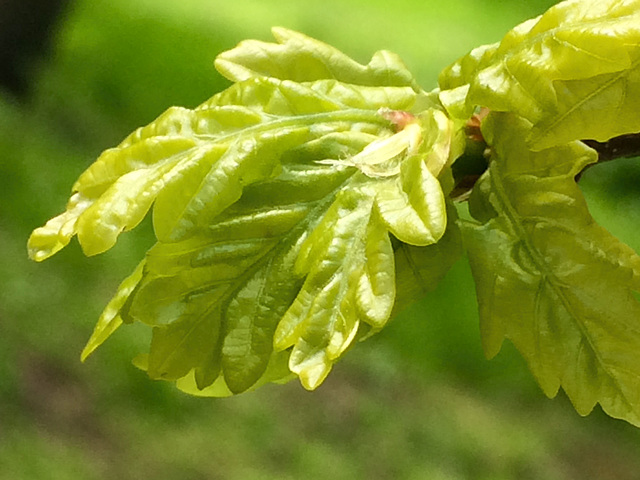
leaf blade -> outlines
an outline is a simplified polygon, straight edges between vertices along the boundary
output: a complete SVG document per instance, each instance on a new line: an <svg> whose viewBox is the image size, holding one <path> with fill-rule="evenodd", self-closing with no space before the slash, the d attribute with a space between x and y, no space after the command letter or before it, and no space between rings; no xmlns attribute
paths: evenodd
<svg viewBox="0 0 640 480"><path fill-rule="evenodd" d="M640 425L640 398L636 386L640 377L640 328L636 325L640 314L640 302L631 294L638 286L638 256L629 252L619 241L593 222L573 177L586 163L595 161L594 153L579 142L534 153L523 143L529 124L510 115L492 115L485 128L493 143L494 157L482 182L489 183L488 188L478 189L478 196L488 196L493 209L480 224L466 224L464 233L477 288L485 350L488 356L496 355L504 338L510 339L524 356L544 392L553 397L560 386L565 390L579 413L586 415L598 402L609 415ZM472 202L487 206L486 200L473 198Z"/></svg>
<svg viewBox="0 0 640 480"><path fill-rule="evenodd" d="M298 82L307 82L325 79L333 79L346 83L367 86L415 86L415 80L397 55L385 51L377 52L368 65L361 65L333 47L297 32L280 27L274 27L272 32L278 44L252 40L243 42L235 48L220 55L216 61L216 69L231 81L238 82L254 77L269 77L292 80Z"/></svg>
<svg viewBox="0 0 640 480"><path fill-rule="evenodd" d="M472 111L475 106L487 107L492 110L516 113L533 123L534 127L528 137L530 146L537 151L574 140L593 139L604 141L616 136L640 131L640 121L636 113L640 104L640 2L634 0L623 2L616 0L569 0L557 4L541 16L523 23L507 33L497 47L489 46L478 49L449 67L440 78L444 89L469 85L466 112Z"/></svg>
<svg viewBox="0 0 640 480"><path fill-rule="evenodd" d="M156 242L137 271L123 284L101 318L87 349L88 354L122 323L141 322L152 328L150 352L134 360L151 378L175 381L179 388L197 395L228 395L250 390L268 381L286 381L294 371L307 389L317 387L353 341L380 330L389 319L395 302L395 256L389 231L414 244L434 244L446 229L445 201L438 177L453 160L460 142L435 93L422 92L397 56L384 51L375 54L367 66L359 64L333 48L294 32L281 29L273 31L279 44L247 43L220 57L217 64L238 82L194 109L171 108L152 123L135 131L116 147L105 152L78 178L68 210L38 231L30 245L38 260L54 254L76 234L86 254L101 253L114 245L120 233L134 228L152 207ZM409 216L419 222L417 229L401 218ZM414 189L411 176L420 180Z"/></svg>

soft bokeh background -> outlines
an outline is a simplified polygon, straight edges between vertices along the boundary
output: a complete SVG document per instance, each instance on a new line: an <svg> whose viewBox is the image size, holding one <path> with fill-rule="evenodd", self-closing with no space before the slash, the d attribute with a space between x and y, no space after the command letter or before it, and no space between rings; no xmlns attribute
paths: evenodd
<svg viewBox="0 0 640 480"><path fill-rule="evenodd" d="M112 252L84 259L76 243L41 265L27 261L25 245L29 232L63 209L74 179L101 152L172 105L195 106L227 85L213 69L214 56L245 38L269 39L272 24L294 28L333 44L365 63L374 50L385 48L399 52L427 90L434 87L439 70L478 44L496 41L514 24L539 14L555 2L548 0L449 0L445 2L360 0L235 0L231 2L199 0L71 0L58 21L49 55L23 65L29 82L21 97L0 89L0 480L163 479L584 479L640 479L640 431L623 422L607 418L599 409L586 419L578 416L562 393L553 401L543 396L510 343L494 361L485 360L480 347L473 285L466 261L457 263L438 290L395 320L381 335L355 348L315 393L307 393L295 381L285 386L270 386L232 399L200 399L188 397L164 383L150 381L129 362L149 339L136 327L124 327L84 365L78 356L99 314L121 279L133 268L151 242L150 226L122 237ZM618 235L638 248L640 173L635 160L591 169L582 181L594 214Z"/></svg>

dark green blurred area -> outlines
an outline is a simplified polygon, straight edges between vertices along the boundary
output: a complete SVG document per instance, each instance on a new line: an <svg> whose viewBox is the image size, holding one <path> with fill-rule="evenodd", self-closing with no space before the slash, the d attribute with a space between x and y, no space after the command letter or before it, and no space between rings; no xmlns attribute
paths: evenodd
<svg viewBox="0 0 640 480"><path fill-rule="evenodd" d="M30 96L20 101L0 92L0 479L386 479L636 479L640 477L640 433L628 424L605 417L599 410L581 419L563 395L552 401L545 398L510 343L490 362L481 353L473 285L466 262L459 262L436 291L396 319L382 334L354 348L319 390L308 394L295 382L228 399L193 399L163 383L151 381L129 361L147 345L146 331L125 326L83 365L78 357L105 303L153 241L149 223L122 237L112 252L86 259L75 242L43 265L27 261L25 244L30 231L63 209L73 181L105 148L115 145L134 128L150 121L171 105L195 106L228 85L213 69L214 56L245 38L269 39L272 24L296 29L331 43L364 63L377 48L399 52L426 90L435 86L438 71L476 45L497 41L512 26L547 9L554 1L449 0L445 2L346 0L307 1L79 0L72 3L57 27L53 53L45 60L30 64ZM635 159L590 169L581 181L595 216L617 235L640 250L637 233L640 217L640 170Z"/></svg>

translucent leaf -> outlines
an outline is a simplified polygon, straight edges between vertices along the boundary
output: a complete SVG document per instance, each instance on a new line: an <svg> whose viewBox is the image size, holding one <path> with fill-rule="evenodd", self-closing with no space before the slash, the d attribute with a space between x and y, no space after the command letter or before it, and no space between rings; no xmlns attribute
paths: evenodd
<svg viewBox="0 0 640 480"><path fill-rule="evenodd" d="M389 187L379 192L377 199L378 211L387 228L401 241L413 245L429 245L437 242L443 234L446 227L445 202L444 195L438 181L429 170L420 157L413 157L405 162L397 179L387 182Z"/></svg>
<svg viewBox="0 0 640 480"><path fill-rule="evenodd" d="M389 319L395 303L395 255L390 236L414 245L433 245L444 235L447 225L445 197L438 179L459 152L454 125L443 111L435 93L422 92L396 56L382 51L365 67L330 47L291 31L274 30L279 45L248 41L220 57L216 65L237 83L194 109L171 108L149 125L136 131L115 148L106 151L77 179L68 211L35 231L30 240L30 255L41 260L66 245L75 233L86 254L102 253L115 243L120 232L134 228L152 207L156 242L132 276L124 282L103 314L82 358L90 355L121 323L142 322L153 329L149 353L136 357L135 363L152 378L175 381L179 388L194 394L221 396L247 391L267 382L287 381L295 373L306 388L315 389L354 340L379 331Z"/></svg>
<svg viewBox="0 0 640 480"><path fill-rule="evenodd" d="M124 316L144 323L171 325L177 321L183 321L201 331L197 324L207 325L213 314L223 330L220 338L210 334L201 336L202 341L208 342L207 351L214 352L208 361L219 363L226 388L235 393L249 389L264 375L273 352L273 333L279 320L295 297L301 282L293 273L301 236L306 232L308 223L313 220L313 207L330 200L333 191L349 177L345 172L312 164L288 165L278 177L246 189L241 199L199 234L179 242L158 244L148 252L145 276L130 301ZM172 338L173 357L180 366L179 373L183 376L196 367L204 368L205 349L197 356L192 356L193 349L187 348L191 332L185 329L167 331L167 338ZM163 346L155 355L152 343L149 367L153 366L154 357L161 361L169 355L169 349ZM209 377L210 382L200 382L199 389L207 388L216 378Z"/></svg>
<svg viewBox="0 0 640 480"><path fill-rule="evenodd" d="M158 198L154 212L154 227L157 237L162 241L173 242L190 236L199 225L207 225L210 221L240 198L244 186L277 175L280 168L279 161L280 155L289 148L307 140L309 135L309 128L283 128L254 135L248 134L237 138L221 156L215 147L207 152L194 163L194 167L183 171L180 181L166 185Z"/></svg>
<svg viewBox="0 0 640 480"><path fill-rule="evenodd" d="M102 313L97 323L93 333L82 352L81 357L83 361L98 347L112 335L123 323L120 313L121 309L131 293L137 285L142 276L144 262L141 262L130 276L125 279L119 287L117 292Z"/></svg>
<svg viewBox="0 0 640 480"><path fill-rule="evenodd" d="M509 114L491 115L482 129L494 151L489 170L481 180L483 187L475 189L471 199L474 215L483 219L483 224L466 224L464 233L477 289L484 346L488 357L497 354L504 338L510 339L524 356L541 387L548 396L554 396L560 386L565 390L579 413L586 415L597 402L612 416L640 425L640 391L637 387L640 380L640 303L632 293L639 290L640 259L632 250L594 223L574 179L575 175L587 164L596 160L596 154L579 142L536 152L531 152L525 144L526 133L530 124Z"/></svg>
<svg viewBox="0 0 640 480"><path fill-rule="evenodd" d="M389 126L389 122L377 114L378 103L373 103L369 109L344 108L340 100L290 82L257 79L231 87L227 92L214 97L206 105L194 110L172 108L151 124L136 131L115 148L107 150L80 177L74 186L74 192L67 206L67 211L33 232L28 245L31 258L41 261L63 248L76 233L86 255L102 253L113 246L121 232L132 229L142 220L154 201L158 200L154 212L154 227L160 240L172 241L193 234L196 224L214 216L239 198L244 186L278 173L278 156L290 146L332 131L348 130L354 123L362 131L369 129L376 133ZM411 89L384 87L384 94L374 101L387 101L394 107L410 107L417 97ZM255 94L254 102L263 102L251 110L244 106L219 104L225 101L246 101ZM290 93L297 89L310 109L298 109L304 102L289 104ZM360 107L367 107L366 99L360 95ZM259 149L262 153L259 162L255 157ZM355 87L345 87L341 92Z"/></svg>
<svg viewBox="0 0 640 480"><path fill-rule="evenodd" d="M509 32L494 51L493 46L475 50L444 72L441 78L442 88L454 88L466 83L471 84L466 102L470 106L484 106L492 110L513 112L531 121L535 126L528 135L530 146L537 150L579 139L607 140L615 136L640 131L640 118L637 114L640 104L640 2L636 0L569 0L557 4L540 17L526 22Z"/></svg>
<svg viewBox="0 0 640 480"><path fill-rule="evenodd" d="M471 83L479 71L487 65L491 61L499 46L499 42L488 45L483 45L475 48L452 64L442 70L439 76L439 85L442 91L453 90Z"/></svg>
<svg viewBox="0 0 640 480"><path fill-rule="evenodd" d="M245 80L216 95L202 105L197 110L228 104L244 105L264 114L284 116L316 114L322 112L333 112L347 108L371 110L378 108L413 111L417 106L420 111L430 106L435 106L432 95L424 92L416 93L412 88L404 86L356 86L333 80L323 80L302 84L286 80L264 77L258 77Z"/></svg>
<svg viewBox="0 0 640 480"><path fill-rule="evenodd" d="M172 181L171 177L175 178L175 171L180 159L178 157L155 168L130 171L119 178L78 217L77 226L78 240L87 256L101 253L111 248L116 242L117 238L122 231L132 229L140 223L148 211L159 191Z"/></svg>
<svg viewBox="0 0 640 480"><path fill-rule="evenodd" d="M298 82L308 82L326 79L333 79L346 83L364 86L415 86L415 80L400 58L392 52L382 51L376 53L368 65L361 65L343 53L331 46L297 32L278 27L271 30L278 43L269 43L253 40L243 41L235 48L220 55L216 61L216 68L231 81L237 82L256 77L270 77Z"/></svg>
<svg viewBox="0 0 640 480"><path fill-rule="evenodd" d="M537 149L560 144L566 141L579 138L606 141L614 136L640 132L640 119L638 113L640 106L640 48L637 58L628 70L599 76L590 81L568 81L558 82L558 87L566 93L559 98L557 110L551 115L543 116L529 135L530 144ZM640 23L640 16L635 20Z"/></svg>
<svg viewBox="0 0 640 480"><path fill-rule="evenodd" d="M367 226L363 256L365 261L357 282L354 293L356 312L357 317L361 319L372 327L373 331L381 329L390 317L392 308L394 304L396 295L394 253L390 239L385 229L371 221ZM355 272L356 277L359 272Z"/></svg>
<svg viewBox="0 0 640 480"><path fill-rule="evenodd" d="M45 225L34 230L29 239L28 244L28 249L29 257L36 261L42 261L52 256L66 246L77 231L77 218L91 206L92 201L78 193L74 193L67 204L67 208L65 212L49 220Z"/></svg>

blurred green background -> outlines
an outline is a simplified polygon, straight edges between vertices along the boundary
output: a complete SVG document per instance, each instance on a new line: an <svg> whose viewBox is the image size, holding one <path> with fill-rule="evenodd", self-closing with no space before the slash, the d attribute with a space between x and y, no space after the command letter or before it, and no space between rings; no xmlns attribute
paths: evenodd
<svg viewBox="0 0 640 480"><path fill-rule="evenodd" d="M578 416L562 393L553 401L544 397L510 343L495 360L486 361L480 347L473 285L466 261L459 261L436 291L401 315L381 334L354 349L315 393L305 392L295 381L285 386L271 386L231 399L191 399L165 383L150 381L129 362L147 343L146 331L124 327L84 365L78 356L101 310L121 280L150 246L152 237L149 225L122 237L115 249L98 257L84 259L76 243L41 265L27 261L25 243L31 230L62 210L74 180L101 152L172 105L195 106L228 84L212 69L215 55L246 38L269 39L272 24L296 29L333 44L364 63L379 48L399 52L426 90L435 86L439 70L475 46L499 40L510 27L545 10L555 2L548 0L449 0L445 2L360 0L236 0L229 2L198 0L73 0L58 23L50 56L28 64L29 91L20 101L0 89L0 479L346 479L640 479L640 431L623 422L607 418L599 409L586 419ZM630 160L591 169L581 181L595 216L638 250L640 170Z"/></svg>

